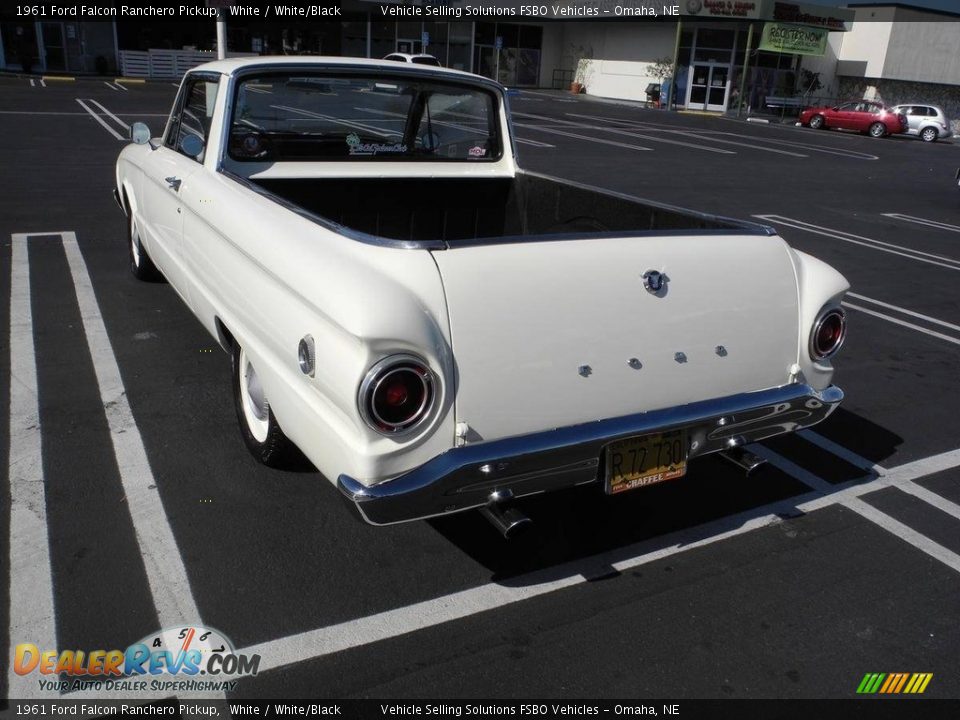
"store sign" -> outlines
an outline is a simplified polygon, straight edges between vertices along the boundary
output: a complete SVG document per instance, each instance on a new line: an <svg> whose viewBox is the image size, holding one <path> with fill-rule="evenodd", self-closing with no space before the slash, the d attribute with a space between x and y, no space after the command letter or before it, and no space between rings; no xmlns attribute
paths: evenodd
<svg viewBox="0 0 960 720"><path fill-rule="evenodd" d="M836 8L776 1L773 4L772 12L764 17L777 21L829 28L834 30L845 31L846 27L845 23L854 20L855 12L847 8Z"/></svg>
<svg viewBox="0 0 960 720"><path fill-rule="evenodd" d="M761 0L687 0L680 6L685 10L684 14L704 18L758 19L760 16Z"/></svg>
<svg viewBox="0 0 960 720"><path fill-rule="evenodd" d="M829 30L821 28L798 26L768 22L764 26L759 49L773 52L806 55L821 56L825 54Z"/></svg>

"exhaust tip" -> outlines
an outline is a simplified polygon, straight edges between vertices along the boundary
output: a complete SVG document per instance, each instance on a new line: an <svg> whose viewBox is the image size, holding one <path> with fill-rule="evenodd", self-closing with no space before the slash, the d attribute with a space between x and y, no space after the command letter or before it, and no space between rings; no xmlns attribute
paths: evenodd
<svg viewBox="0 0 960 720"><path fill-rule="evenodd" d="M515 507L492 503L480 508L481 513L501 534L506 539L511 539L532 526L532 520Z"/></svg>
<svg viewBox="0 0 960 720"><path fill-rule="evenodd" d="M724 459L745 471L746 476L749 477L766 464L766 460L755 454L740 447L733 447L719 453Z"/></svg>

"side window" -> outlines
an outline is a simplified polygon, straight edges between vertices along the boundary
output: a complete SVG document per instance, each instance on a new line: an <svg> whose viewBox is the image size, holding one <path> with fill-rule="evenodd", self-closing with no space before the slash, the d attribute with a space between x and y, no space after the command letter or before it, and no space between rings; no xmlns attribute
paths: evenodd
<svg viewBox="0 0 960 720"><path fill-rule="evenodd" d="M180 146L186 136L193 135L199 137L203 142L205 148L209 139L209 135L219 84L216 79L204 76L188 80L178 101L178 111L176 117L171 118L165 143L170 148L184 154ZM195 160L203 162L202 152Z"/></svg>

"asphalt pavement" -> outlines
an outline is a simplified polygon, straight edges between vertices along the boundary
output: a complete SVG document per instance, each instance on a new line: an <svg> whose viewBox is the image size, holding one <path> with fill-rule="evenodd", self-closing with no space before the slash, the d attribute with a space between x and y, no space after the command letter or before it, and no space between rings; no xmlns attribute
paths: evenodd
<svg viewBox="0 0 960 720"><path fill-rule="evenodd" d="M6 667L16 644L29 641L48 648L121 648L179 622L218 629L240 650L263 656L260 674L243 680L227 697L434 698L853 698L865 672L933 672L923 697L960 699L955 650L960 646L960 385L956 374L960 344L960 238L960 149L956 145L773 125L601 103L561 93L525 92L510 99L522 166L642 198L773 225L792 245L835 266L851 280L849 337L835 364L846 399L840 411L814 430L756 448L771 462L750 478L716 457L694 461L685 478L613 498L590 486L523 501L534 528L506 542L476 512L379 529L358 522L330 483L314 471L280 472L257 465L241 443L230 393L229 360L168 285L139 283L128 272L124 220L112 198L114 162L131 123L142 119L159 135L176 90L173 83L124 83L95 79L40 82L0 78L0 295L7 307L0 332L9 351L0 353L0 402L10 408L9 423L0 424L0 462L9 469L0 494L0 557L9 558L0 592L0 640ZM0 675L0 697L52 697L9 670ZM749 283L755 270L747 261L730 283Z"/></svg>

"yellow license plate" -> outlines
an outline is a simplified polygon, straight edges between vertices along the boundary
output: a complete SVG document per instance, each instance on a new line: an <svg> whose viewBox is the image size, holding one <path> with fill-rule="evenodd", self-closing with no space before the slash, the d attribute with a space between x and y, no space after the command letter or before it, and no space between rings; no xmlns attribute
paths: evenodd
<svg viewBox="0 0 960 720"><path fill-rule="evenodd" d="M629 438L612 443L606 447L606 468L605 491L608 495L681 477L686 473L688 449L686 431L681 429L672 431Z"/></svg>

